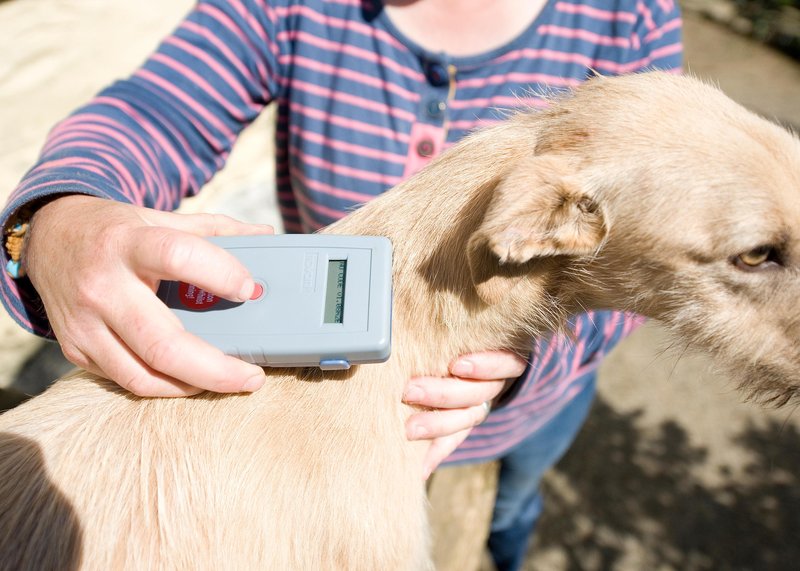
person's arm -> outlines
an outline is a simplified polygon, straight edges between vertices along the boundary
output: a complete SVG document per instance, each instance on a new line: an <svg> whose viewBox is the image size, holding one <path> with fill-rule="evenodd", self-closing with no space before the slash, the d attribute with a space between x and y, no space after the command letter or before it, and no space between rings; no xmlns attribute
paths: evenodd
<svg viewBox="0 0 800 571"><path fill-rule="evenodd" d="M678 2L674 0L651 0L637 3L637 20L632 32L630 43L632 47L626 72L633 73L656 69L677 73L681 73L683 66L682 19Z"/></svg>
<svg viewBox="0 0 800 571"><path fill-rule="evenodd" d="M279 49L274 41L280 21L260 4L249 0L235 3L203 0L131 78L115 83L52 130L40 158L20 183L0 216L4 229L32 215L23 264L28 276L16 279L4 272L1 297L9 313L22 325L37 334L57 337L66 356L75 363L112 379L140 395L194 394L202 389L225 391L250 390L264 381L261 369L226 356L182 331L153 293L160 279L190 280L216 294L236 300L248 297L253 288L253 281L236 259L198 237L209 235L269 232L266 227L241 224L220 216L170 214L153 210L173 210L183 197L193 194L223 165L238 134L278 92L280 80ZM201 368L178 356L203 354Z"/></svg>

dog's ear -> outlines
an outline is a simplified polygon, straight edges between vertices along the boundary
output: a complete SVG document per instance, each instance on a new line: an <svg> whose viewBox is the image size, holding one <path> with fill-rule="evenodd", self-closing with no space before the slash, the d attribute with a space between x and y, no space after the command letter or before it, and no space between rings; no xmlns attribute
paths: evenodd
<svg viewBox="0 0 800 571"><path fill-rule="evenodd" d="M534 272L543 261L558 256L580 257L593 254L599 247L606 235L606 222L601 208L588 193L563 157L545 155L521 159L499 181L483 220L468 242L468 262L472 280L481 299L490 304L499 302L526 276Z"/></svg>

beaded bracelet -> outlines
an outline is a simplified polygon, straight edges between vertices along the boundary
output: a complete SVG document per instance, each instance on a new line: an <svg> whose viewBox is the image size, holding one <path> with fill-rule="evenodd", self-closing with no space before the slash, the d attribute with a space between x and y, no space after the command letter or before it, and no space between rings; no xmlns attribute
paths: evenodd
<svg viewBox="0 0 800 571"><path fill-rule="evenodd" d="M6 264L6 272L14 279L23 277L27 274L23 262L27 240L30 235L34 216L41 208L54 200L73 193L54 193L34 200L24 205L9 218L4 230L6 251L8 260Z"/></svg>
<svg viewBox="0 0 800 571"><path fill-rule="evenodd" d="M18 222L6 229L6 236L5 245L9 259L6 265L6 270L11 277L15 279L22 277L26 274L21 262L24 246L30 224L27 222Z"/></svg>

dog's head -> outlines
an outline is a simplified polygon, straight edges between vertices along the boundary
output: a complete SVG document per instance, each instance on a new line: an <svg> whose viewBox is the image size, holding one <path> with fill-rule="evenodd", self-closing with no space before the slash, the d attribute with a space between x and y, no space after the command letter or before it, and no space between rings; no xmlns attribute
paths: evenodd
<svg viewBox="0 0 800 571"><path fill-rule="evenodd" d="M471 275L480 298L487 304L500 304L541 268L560 275L551 285L561 299L574 299L575 305L635 311L664 321L683 338L708 351L758 399L782 404L800 395L800 217L800 141L788 131L745 110L717 90L694 79L658 74L593 80L545 113L511 119L521 125L528 121L537 134L534 148L507 163L482 221L468 242L468 258Z"/></svg>

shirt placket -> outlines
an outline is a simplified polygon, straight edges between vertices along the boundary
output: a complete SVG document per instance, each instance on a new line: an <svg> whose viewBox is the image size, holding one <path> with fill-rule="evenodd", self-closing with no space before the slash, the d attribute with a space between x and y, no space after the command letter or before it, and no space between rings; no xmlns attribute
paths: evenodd
<svg viewBox="0 0 800 571"><path fill-rule="evenodd" d="M423 86L416 120L411 130L407 158L404 173L404 179L419 171L445 148L448 130L450 104L456 94L456 66L443 58L439 60L426 59L422 63L425 80Z"/></svg>

